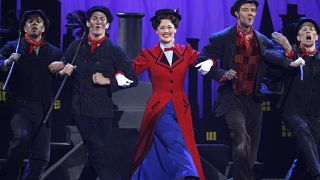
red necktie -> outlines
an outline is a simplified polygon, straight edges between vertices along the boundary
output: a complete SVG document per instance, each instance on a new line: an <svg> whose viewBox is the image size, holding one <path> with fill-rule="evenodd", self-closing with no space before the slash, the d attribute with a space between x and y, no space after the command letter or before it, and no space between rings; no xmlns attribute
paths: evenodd
<svg viewBox="0 0 320 180"><path fill-rule="evenodd" d="M164 48L164 52L169 51L173 51L174 49L174 47L169 47L171 48Z"/></svg>
<svg viewBox="0 0 320 180"><path fill-rule="evenodd" d="M41 38L39 42L35 42L31 40L30 36L26 33L25 36L25 38L30 47L29 50L29 54L31 54L35 47L40 47L44 45L45 43L42 36L42 38Z"/></svg>
<svg viewBox="0 0 320 180"><path fill-rule="evenodd" d="M91 49L90 50L91 54L94 52L95 48L103 42L106 38L106 36L105 36L98 40L93 39L89 34L88 36L88 40L91 44Z"/></svg>

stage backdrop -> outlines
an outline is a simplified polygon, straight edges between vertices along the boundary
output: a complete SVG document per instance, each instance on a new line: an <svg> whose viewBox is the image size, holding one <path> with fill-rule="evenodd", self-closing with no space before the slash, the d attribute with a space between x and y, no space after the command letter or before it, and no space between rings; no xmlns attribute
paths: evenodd
<svg viewBox="0 0 320 180"><path fill-rule="evenodd" d="M116 43L118 42L118 18L115 14L120 12L135 13L144 13L145 15L142 20L142 47L145 48L150 47L158 43L158 37L153 29L151 25L150 20L156 10L162 8L179 8L182 18L176 36L176 43L186 43L186 38L196 38L200 39L199 44L199 51L206 44L210 35L211 34L229 26L234 24L236 20L230 13L230 9L235 0L151 0L68 0L61 0L61 31L63 35L66 31L64 26L66 14L77 9L87 10L90 7L94 5L104 5L110 8L111 12L115 17L113 22L109 31L111 39ZM320 1L316 0L268 0L269 9L265 9L265 12L270 11L271 20L270 20L274 30L277 31L282 28L282 22L281 15L287 16L288 4L297 4L297 14L303 15L314 18L320 23ZM259 0L260 5L259 6L254 27L259 30L260 26L267 28L265 24L261 24L262 16L265 5L265 0ZM202 97L201 93L198 93L200 115L202 115ZM216 92L216 83L212 83L212 96L215 100ZM199 92L202 92L202 78L200 75L198 84ZM142 80L148 81L146 74L142 74L141 79Z"/></svg>

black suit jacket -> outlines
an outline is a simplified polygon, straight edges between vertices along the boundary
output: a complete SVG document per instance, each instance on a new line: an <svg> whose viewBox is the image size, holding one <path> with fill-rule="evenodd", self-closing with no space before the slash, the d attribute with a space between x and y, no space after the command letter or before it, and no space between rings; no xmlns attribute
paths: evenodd
<svg viewBox="0 0 320 180"><path fill-rule="evenodd" d="M119 70L123 72L126 77L134 81L129 87L137 86L138 82L138 79L131 65L129 57L126 54L121 48L114 45L112 43L108 38L103 43L94 50L93 54L90 53L90 46L87 40L84 41L79 50L75 64L77 68L72 75L73 81L72 104L72 111L74 115L82 115L97 118L109 118L113 117L113 112L112 93L119 90L124 89L117 85L117 83L114 78L115 72ZM66 63L71 62L80 41L78 40L71 43L65 53L63 61ZM111 85L97 85L92 82L92 75L97 72L101 73L106 77L111 79Z"/></svg>
<svg viewBox="0 0 320 180"><path fill-rule="evenodd" d="M205 76L210 76L213 80L219 81L224 73L228 70L234 68L235 62L236 40L236 31L235 33L236 26L234 25L223 30L210 36L208 45L203 48L198 58L198 62L204 61L208 59L220 59L219 63L219 67L215 68L211 68L211 71ZM274 45L272 41L265 37L265 36L254 30L254 33L257 39L260 50L262 60L259 61L259 65L255 80L254 96L257 101L261 101L260 97L262 96L261 90L261 84L263 77L267 70L267 64L264 60L263 56L264 52L267 48L273 48ZM216 114L220 115L224 114L226 110L229 106L229 103L235 96L234 92L232 88L232 81L227 81L219 84L218 89L218 93L216 107Z"/></svg>
<svg viewBox="0 0 320 180"><path fill-rule="evenodd" d="M300 79L301 73L299 68L290 68L289 64L299 57L297 54L301 55L301 49L297 46L293 46L296 55L293 58L289 59L285 57L283 51L279 50L266 50L265 54L265 58L279 61L284 68L283 73L286 75L285 80L285 91L282 96L278 99L277 107L282 109L308 115L320 116L320 78L320 54L318 53L313 57L303 57L307 64L303 68L303 80Z"/></svg>
<svg viewBox="0 0 320 180"><path fill-rule="evenodd" d="M30 47L25 38L23 37L21 40L18 50L18 53L22 55L17 62L16 62L12 72L11 78L8 85L8 98L13 99L25 100L32 101L46 101L47 103L51 101L53 96L53 85L56 81L55 75L50 72L48 68L49 64L60 59L62 55L61 51L56 47L47 42L46 42L44 46L40 47L38 55L37 56L33 50L30 55L29 50ZM3 65L4 61L9 58L11 54L15 52L18 41L12 41L7 43L0 50L0 65Z"/></svg>

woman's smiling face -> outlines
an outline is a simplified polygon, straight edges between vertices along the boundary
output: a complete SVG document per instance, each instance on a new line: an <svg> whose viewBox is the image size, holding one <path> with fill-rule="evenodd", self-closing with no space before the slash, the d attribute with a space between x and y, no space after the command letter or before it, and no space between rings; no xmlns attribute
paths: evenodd
<svg viewBox="0 0 320 180"><path fill-rule="evenodd" d="M174 25L170 19L161 19L161 21L158 27L157 28L156 32L159 36L160 42L164 43L165 44L171 43L174 39L174 36L176 32L176 29Z"/></svg>

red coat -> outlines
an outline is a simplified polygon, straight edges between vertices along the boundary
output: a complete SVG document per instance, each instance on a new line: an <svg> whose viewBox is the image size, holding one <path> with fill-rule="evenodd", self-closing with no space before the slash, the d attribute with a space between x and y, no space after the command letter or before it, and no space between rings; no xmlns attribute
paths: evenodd
<svg viewBox="0 0 320 180"><path fill-rule="evenodd" d="M141 164L145 156L148 151L153 138L156 123L169 100L172 99L178 123L180 127L186 144L192 156L201 180L205 179L202 169L198 151L194 137L191 112L188 98L183 89L184 82L186 73L189 65L194 65L198 56L198 52L192 49L190 45L183 46L185 45L174 44L175 49L172 60L172 66L169 65L165 56L159 45L147 49L143 49L136 58L132 62L135 71L139 74L147 69L152 84L153 90L146 107L137 143L136 150L131 172L133 173L136 168Z"/></svg>

